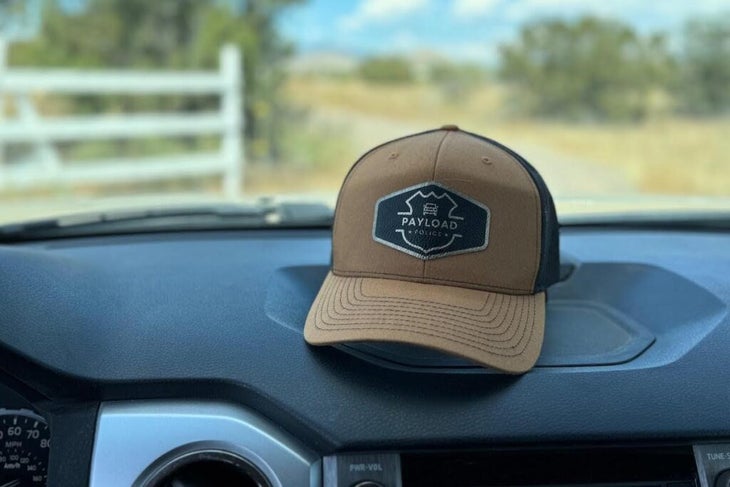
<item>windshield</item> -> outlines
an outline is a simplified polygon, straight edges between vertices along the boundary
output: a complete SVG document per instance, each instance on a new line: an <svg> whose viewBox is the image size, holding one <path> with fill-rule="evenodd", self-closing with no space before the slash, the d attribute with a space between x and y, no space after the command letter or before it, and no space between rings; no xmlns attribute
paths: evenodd
<svg viewBox="0 0 730 487"><path fill-rule="evenodd" d="M496 139L520 153L540 171L556 199L559 217L606 212L618 215L657 211L730 210L730 9L725 1L471 0L0 0L0 224L86 211L255 201L262 197L333 204L345 173L363 152L390 139L449 124Z"/></svg>

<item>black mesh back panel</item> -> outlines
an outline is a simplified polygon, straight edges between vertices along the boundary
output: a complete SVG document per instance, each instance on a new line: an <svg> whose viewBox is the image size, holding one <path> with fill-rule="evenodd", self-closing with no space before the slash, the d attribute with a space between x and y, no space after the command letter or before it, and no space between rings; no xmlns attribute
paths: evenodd
<svg viewBox="0 0 730 487"><path fill-rule="evenodd" d="M511 149L496 141L480 135L467 132L471 135L498 147L513 156L525 168L537 187L541 204L541 239L540 266L536 280L534 291L539 292L546 290L549 286L559 281L560 265L559 240L559 226L554 201L543 179L536 169L521 156Z"/></svg>

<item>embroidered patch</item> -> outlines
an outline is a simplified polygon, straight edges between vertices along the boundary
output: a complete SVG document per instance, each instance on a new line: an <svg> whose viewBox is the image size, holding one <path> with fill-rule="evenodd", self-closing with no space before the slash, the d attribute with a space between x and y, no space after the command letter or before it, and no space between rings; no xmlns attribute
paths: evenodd
<svg viewBox="0 0 730 487"><path fill-rule="evenodd" d="M485 205L434 182L427 182L392 193L378 200L375 207L375 215L373 227L373 237L375 241L424 260L434 259L451 255L484 250L488 244L490 212Z"/></svg>

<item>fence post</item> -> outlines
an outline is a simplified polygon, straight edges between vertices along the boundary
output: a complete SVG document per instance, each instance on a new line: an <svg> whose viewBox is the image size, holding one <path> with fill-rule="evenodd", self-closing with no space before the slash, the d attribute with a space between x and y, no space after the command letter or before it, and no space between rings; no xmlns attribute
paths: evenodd
<svg viewBox="0 0 730 487"><path fill-rule="evenodd" d="M34 154L44 166L47 171L51 174L57 174L61 169L61 163L59 155L52 141L45 138L46 137L36 135L33 142ZM38 125L41 121L37 112L29 95L16 95L14 100L18 119L22 120L28 126L28 130L33 133L33 127Z"/></svg>
<svg viewBox="0 0 730 487"><path fill-rule="evenodd" d="M0 125L4 117L5 104L4 102L5 94L3 88L3 79L6 68L7 60L7 41L0 34ZM0 141L0 182L2 182L4 170L4 145Z"/></svg>
<svg viewBox="0 0 730 487"><path fill-rule="evenodd" d="M239 49L232 45L224 45L220 53L220 73L223 80L223 90L221 104L222 115L225 126L221 145L222 155L227 168L224 174L223 188L227 197L234 198L240 196L243 188L245 163L245 154L242 135L244 127L244 121L242 115L242 105L244 85L241 69L241 55Z"/></svg>

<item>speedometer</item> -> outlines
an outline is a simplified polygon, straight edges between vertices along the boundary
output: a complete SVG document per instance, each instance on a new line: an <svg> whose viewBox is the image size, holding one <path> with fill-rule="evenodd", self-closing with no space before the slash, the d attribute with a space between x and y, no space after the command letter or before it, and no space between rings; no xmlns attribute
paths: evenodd
<svg viewBox="0 0 730 487"><path fill-rule="evenodd" d="M46 485L48 456L50 441L49 429L44 419L29 410L10 410L0 409L0 487L37 487Z"/></svg>

